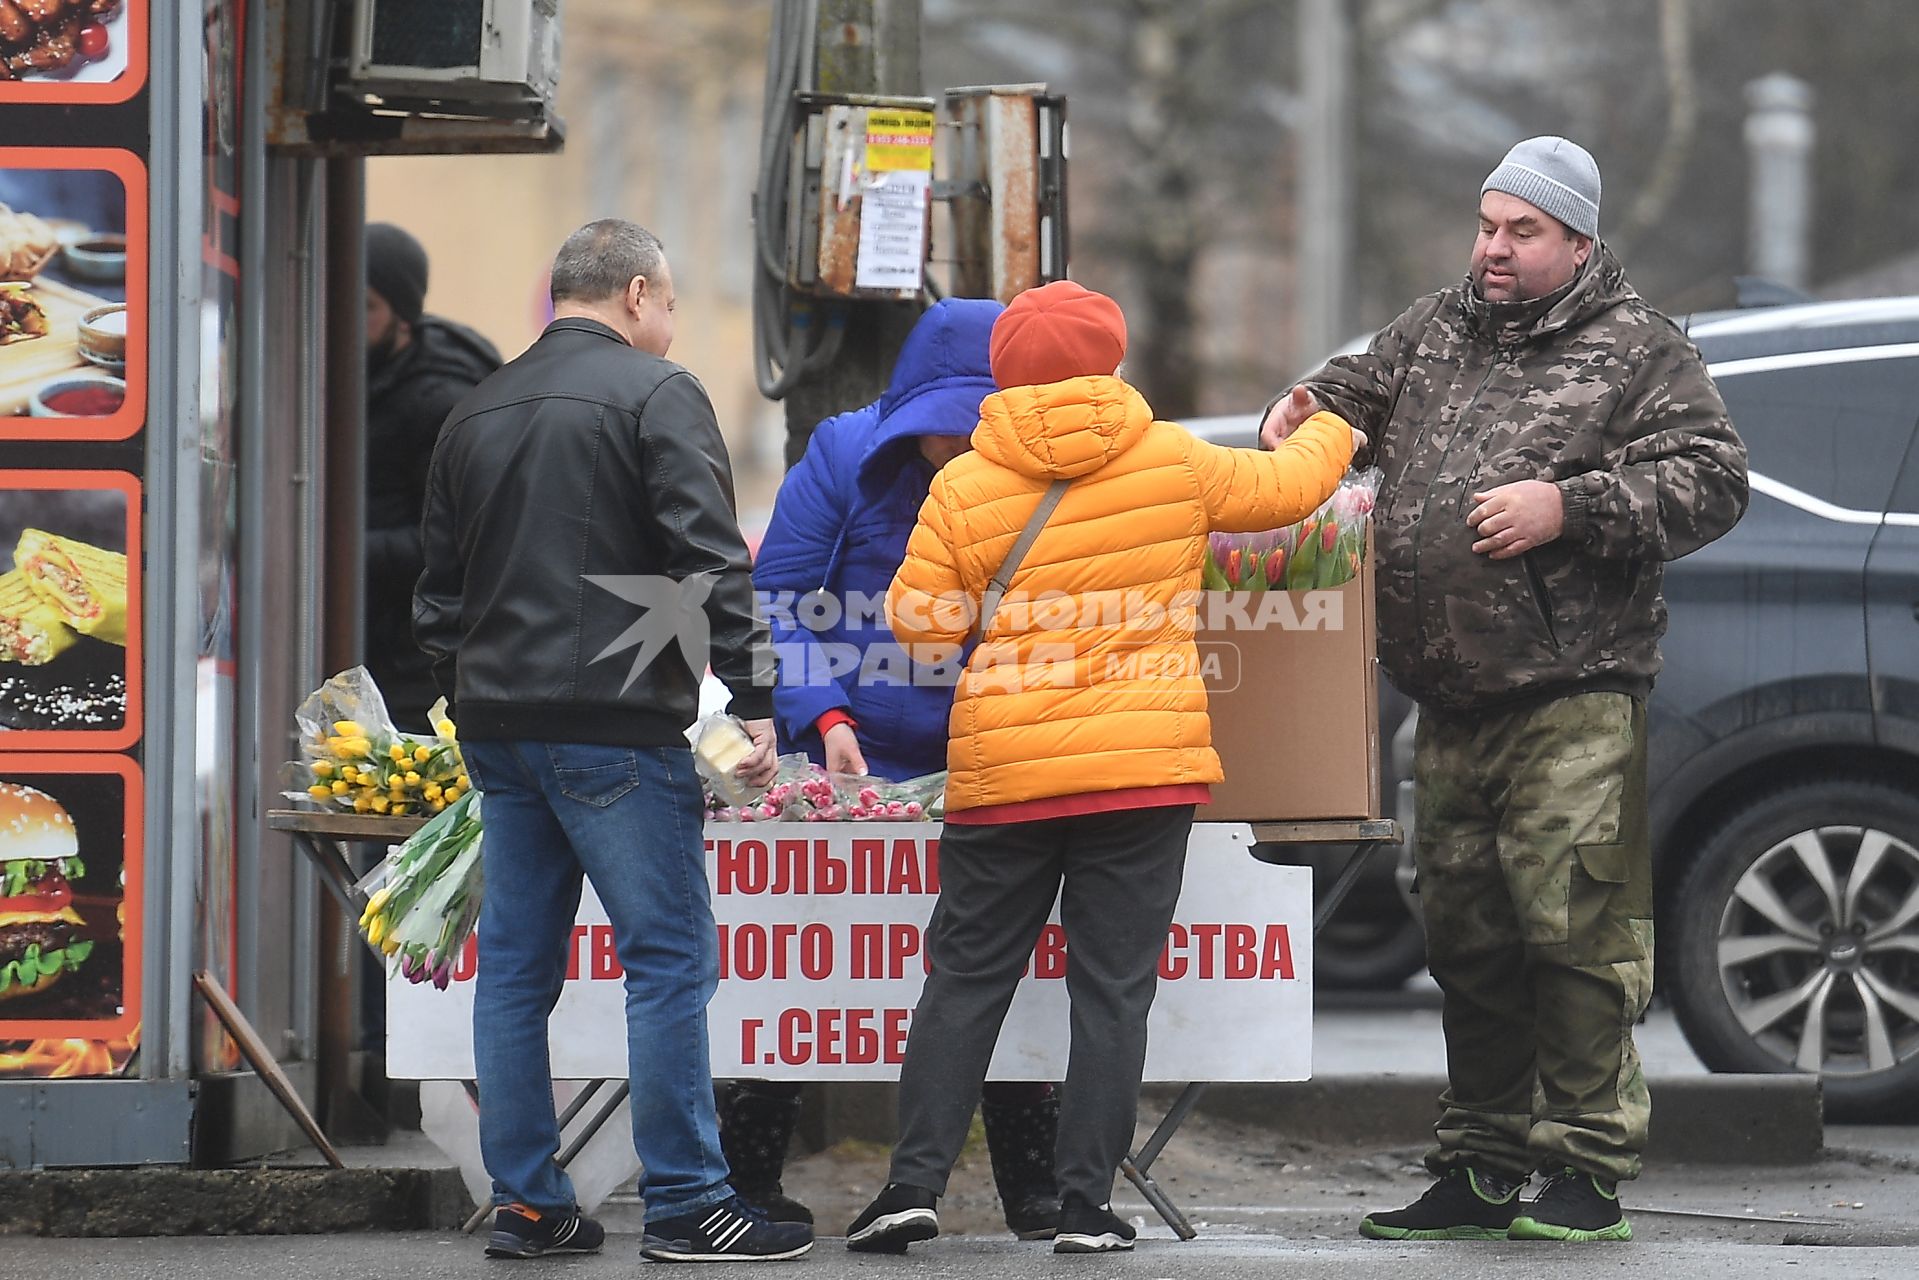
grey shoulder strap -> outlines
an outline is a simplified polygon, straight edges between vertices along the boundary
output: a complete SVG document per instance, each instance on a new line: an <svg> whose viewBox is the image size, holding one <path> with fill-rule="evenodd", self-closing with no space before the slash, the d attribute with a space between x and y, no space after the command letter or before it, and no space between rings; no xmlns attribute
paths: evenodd
<svg viewBox="0 0 1919 1280"><path fill-rule="evenodd" d="M995 613L1013 577L1050 517L1059 504L1071 480L1059 479L1052 482L983 593L980 612L971 631L970 639L976 641L981 638Z"/></svg>

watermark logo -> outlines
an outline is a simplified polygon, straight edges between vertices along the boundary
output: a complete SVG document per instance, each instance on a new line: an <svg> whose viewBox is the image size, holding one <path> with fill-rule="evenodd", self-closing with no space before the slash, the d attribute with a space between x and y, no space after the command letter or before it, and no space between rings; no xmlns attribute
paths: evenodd
<svg viewBox="0 0 1919 1280"><path fill-rule="evenodd" d="M978 693L1149 681L1203 681L1214 693L1236 689L1244 677L1242 654L1232 634L1279 631L1339 632L1346 628L1344 591L1332 591L1178 592L1169 599L1140 590L1023 593L1004 597L993 619L993 639L967 652L959 642L977 611L978 601L964 597L907 601L914 614L901 620L917 635L952 633L951 641L904 646L894 640L884 595L757 592L756 605L779 639L753 652L753 681L758 685L952 688L963 683ZM594 664L630 653L623 694L662 656L673 653L694 673L705 671L712 655L712 628L706 609L720 578L712 572L677 580L659 575L586 575L586 582L642 610L637 619L588 661Z"/></svg>
<svg viewBox="0 0 1919 1280"><path fill-rule="evenodd" d="M656 575L585 575L585 581L645 610L640 617L589 661L589 666L630 649L635 651L620 693L625 694L648 667L675 646L689 669L696 673L706 670L711 654L711 626L704 608L718 580L717 574L705 573L678 580Z"/></svg>
<svg viewBox="0 0 1919 1280"><path fill-rule="evenodd" d="M1156 634L1169 628L1191 634L1209 631L1344 631L1346 591L1338 588L1306 591L1188 591L1166 596L1139 589L1075 592L1008 593L993 617L993 630L1011 635L1109 628L1123 635ZM816 635L892 634L884 593L810 591L805 593L762 591L758 597L761 613L775 628ZM916 633L942 632L963 635L976 619L980 601L964 595L934 597L907 595L897 602L903 624Z"/></svg>

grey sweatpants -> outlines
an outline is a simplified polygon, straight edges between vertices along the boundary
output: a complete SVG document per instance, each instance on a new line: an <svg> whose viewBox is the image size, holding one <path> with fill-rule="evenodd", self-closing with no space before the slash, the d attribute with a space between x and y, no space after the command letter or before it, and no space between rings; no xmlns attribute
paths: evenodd
<svg viewBox="0 0 1919 1280"><path fill-rule="evenodd" d="M1189 804L996 825L947 825L940 844L941 893L928 928L927 948L932 967L911 1025L900 1087L900 1139L893 1156L890 1180L941 1193L963 1145L1005 1014L1058 894L1068 949L1066 981L1070 1004L1070 1051L1062 1095L1056 1165L1061 1194L1077 1193L1094 1205L1107 1204L1119 1162L1127 1155L1134 1130L1147 1042L1146 1019L1156 992L1158 965L1182 883L1194 807Z"/></svg>

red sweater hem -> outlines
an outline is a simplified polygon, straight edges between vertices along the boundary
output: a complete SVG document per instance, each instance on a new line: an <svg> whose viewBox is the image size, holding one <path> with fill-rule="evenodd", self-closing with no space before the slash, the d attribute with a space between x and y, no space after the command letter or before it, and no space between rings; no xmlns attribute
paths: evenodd
<svg viewBox="0 0 1919 1280"><path fill-rule="evenodd" d="M1210 784L1171 784L1037 799L1029 801L970 808L945 814L944 822L954 825L991 825L1088 815L1123 810L1210 803Z"/></svg>

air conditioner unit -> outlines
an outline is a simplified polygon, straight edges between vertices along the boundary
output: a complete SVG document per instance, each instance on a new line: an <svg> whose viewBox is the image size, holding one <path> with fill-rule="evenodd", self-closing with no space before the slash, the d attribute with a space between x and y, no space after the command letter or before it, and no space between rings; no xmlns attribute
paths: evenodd
<svg viewBox="0 0 1919 1280"><path fill-rule="evenodd" d="M560 65L560 0L353 0L353 23L346 78L351 91L369 105L425 114L532 117L552 113Z"/></svg>

